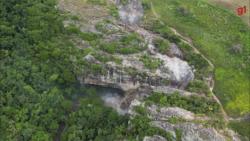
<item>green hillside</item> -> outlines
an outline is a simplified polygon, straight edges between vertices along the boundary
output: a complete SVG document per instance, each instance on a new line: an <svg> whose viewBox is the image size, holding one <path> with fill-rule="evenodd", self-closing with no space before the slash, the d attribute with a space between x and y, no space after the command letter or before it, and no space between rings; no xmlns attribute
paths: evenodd
<svg viewBox="0 0 250 141"><path fill-rule="evenodd" d="M152 0L153 5L156 13L161 15L160 20L179 31L182 35L192 39L195 47L215 65L215 85L214 92L221 102L229 116L238 116L249 112L249 66L250 62L249 31L248 27L244 21L229 11L219 6L199 0L168 0L164 1L160 0Z"/></svg>

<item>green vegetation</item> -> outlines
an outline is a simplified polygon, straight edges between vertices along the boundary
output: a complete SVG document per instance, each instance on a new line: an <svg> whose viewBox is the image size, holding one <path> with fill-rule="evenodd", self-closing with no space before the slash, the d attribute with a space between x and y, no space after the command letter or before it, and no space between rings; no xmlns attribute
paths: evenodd
<svg viewBox="0 0 250 141"><path fill-rule="evenodd" d="M176 135L177 141L181 141L182 134L181 133L181 129L175 129L175 133Z"/></svg>
<svg viewBox="0 0 250 141"><path fill-rule="evenodd" d="M24 0L20 1L0 1L0 49L0 63L1 61L0 73L0 140L51 140L55 139L59 125L65 121L65 111L73 106L64 99L74 99L78 93L82 93L81 87L77 85L74 73L74 67L72 64L73 60L70 58L69 49L71 49L74 56L79 54L74 51L75 47L67 34L71 30L76 33L79 31L73 29L67 29L63 28L62 19L58 10L54 9L56 1L52 0L47 0L42 2L35 0Z"/></svg>
<svg viewBox="0 0 250 141"><path fill-rule="evenodd" d="M157 38L153 39L153 42L158 49L159 47L160 53L164 54L168 51L169 47L168 41L162 40L164 39Z"/></svg>
<svg viewBox="0 0 250 141"><path fill-rule="evenodd" d="M113 34L118 32L119 31L115 31L113 28L111 31L108 29L103 27L105 23L106 24L110 24L115 26L117 25L110 20L106 19L104 19L103 22L101 22L99 21L95 26L95 28L102 32L102 33L109 34Z"/></svg>
<svg viewBox="0 0 250 141"><path fill-rule="evenodd" d="M117 11L118 9L114 3L113 6L109 7L109 14L117 19L119 18L118 12Z"/></svg>
<svg viewBox="0 0 250 141"><path fill-rule="evenodd" d="M245 121L232 121L231 119L228 125L228 127L241 135L246 137L249 138L250 138L250 133L249 135L250 129L249 124L250 126L250 122L249 120Z"/></svg>
<svg viewBox="0 0 250 141"><path fill-rule="evenodd" d="M73 103L71 101L67 100L66 100L62 102L61 105L65 111L69 111L73 106Z"/></svg>
<svg viewBox="0 0 250 141"><path fill-rule="evenodd" d="M121 139L126 138L126 131L128 120L125 116L119 115L118 114L115 110L110 107L104 106L104 101L100 98L98 98L98 94L94 88L91 88L86 91L86 98L82 99L80 99L81 108L79 108L74 112L71 113L68 120L67 119L65 131L60 135L60 140L64 141L73 140L117 140Z"/></svg>
<svg viewBox="0 0 250 141"><path fill-rule="evenodd" d="M79 17L77 15L73 15L72 18L72 20L79 20Z"/></svg>
<svg viewBox="0 0 250 141"><path fill-rule="evenodd" d="M129 54L138 53L139 51L133 48L125 47L124 48L120 48L118 52L118 53L123 54Z"/></svg>
<svg viewBox="0 0 250 141"><path fill-rule="evenodd" d="M87 0L87 4L95 5L106 6L107 4L108 3L104 1L106 0Z"/></svg>
<svg viewBox="0 0 250 141"><path fill-rule="evenodd" d="M184 0L170 0L166 1L158 0L153 0L152 2L156 13L161 15L161 21L178 30L183 35L192 39L195 47L215 65L215 84L214 92L221 102L228 115L235 116L240 115L245 113L249 113L249 78L249 66L244 66L250 63L248 57L250 53L249 36L249 28L240 18L227 10L219 6L199 0L192 0L188 1ZM239 45L238 47L242 46L242 53L235 53L232 49L231 51L232 44ZM147 13L152 12L149 9Z"/></svg>
<svg viewBox="0 0 250 141"><path fill-rule="evenodd" d="M103 43L105 44L100 44L100 49L107 52L111 54L114 54L116 51L118 44L117 42L109 44Z"/></svg>
<svg viewBox="0 0 250 141"><path fill-rule="evenodd" d="M144 40L138 37L137 36L137 32L136 34L135 32L131 34L123 37L120 41L122 45L132 45L132 42L136 42L139 43L146 42Z"/></svg>
<svg viewBox="0 0 250 141"><path fill-rule="evenodd" d="M220 119L204 120L191 120L183 119L182 117L178 118L175 117L168 119L168 123L169 122L173 124L187 122L191 122L201 124L205 127L213 127L217 130L221 130L220 129L224 130L227 126L227 123L224 119L223 121L224 117L222 116L221 115Z"/></svg>
<svg viewBox="0 0 250 141"><path fill-rule="evenodd" d="M133 67L129 67L131 66L127 67L124 67L124 71L129 72L129 74L136 75L138 75L142 77L146 77L149 75L145 72L139 72L137 68Z"/></svg>
<svg viewBox="0 0 250 141"><path fill-rule="evenodd" d="M150 136L159 135L165 138L169 141L173 141L171 133L167 132L164 130L150 125L149 122L153 120L149 118L137 115L135 116L130 118L131 124L134 125L130 127L129 130L128 135L127 133L128 138L126 139L130 140L135 139L138 134L138 140L142 141L145 136Z"/></svg>
<svg viewBox="0 0 250 141"><path fill-rule="evenodd" d="M152 33L160 34L161 36L170 40L170 42L179 43L181 41L181 37L177 35L169 28L168 27L167 25L158 20L149 20L144 22L145 25L145 29L152 31L154 32Z"/></svg>
<svg viewBox="0 0 250 141"><path fill-rule="evenodd" d="M92 53L92 56L94 56L94 58L104 63L108 62L109 61L115 61L117 65L118 64L122 64L120 63L124 60L122 59L120 59L116 57L112 56L108 57L99 55L96 53Z"/></svg>
<svg viewBox="0 0 250 141"><path fill-rule="evenodd" d="M191 92L195 92L200 94L204 93L208 95L211 93L209 87L206 82L200 81L193 81L188 83L188 87L187 90Z"/></svg>
<svg viewBox="0 0 250 141"><path fill-rule="evenodd" d="M123 5L127 5L129 2L128 1L130 0L121 0L121 2Z"/></svg>
<svg viewBox="0 0 250 141"><path fill-rule="evenodd" d="M212 69L210 65L206 59L204 58L199 54L194 51L193 47L192 47L188 44L182 41L181 42L177 44L180 49L182 50L184 55L184 59L188 61L189 63L189 65L194 65L197 70L197 73L200 75L204 75L199 77L203 78L201 77L204 77L202 76L209 77L212 73Z"/></svg>
<svg viewBox="0 0 250 141"><path fill-rule="evenodd" d="M146 105L152 105L152 103L155 103L159 105L157 106L163 107L165 106L178 107L191 111L197 114L206 114L211 115L212 113L216 113L220 111L220 106L215 100L207 98L194 95L192 95L189 97L183 96L179 96L179 94L177 91L173 94L170 95L172 96L168 96L164 94L160 93L156 93L147 98L144 98L144 101L146 101Z"/></svg>
<svg viewBox="0 0 250 141"><path fill-rule="evenodd" d="M159 67L163 64L163 61L158 58L154 59L150 56L146 54L144 54L141 56L140 57L139 61L142 61L144 63L144 67L151 70L156 69Z"/></svg>
<svg viewBox="0 0 250 141"><path fill-rule="evenodd" d="M146 114L146 108L141 106L140 104L139 106L137 106L133 107L133 110L137 112L141 115L145 116Z"/></svg>

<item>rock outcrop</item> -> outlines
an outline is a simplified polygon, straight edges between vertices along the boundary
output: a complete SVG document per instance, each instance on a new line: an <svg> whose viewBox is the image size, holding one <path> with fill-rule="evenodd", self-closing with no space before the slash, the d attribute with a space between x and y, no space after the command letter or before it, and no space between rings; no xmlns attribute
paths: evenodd
<svg viewBox="0 0 250 141"><path fill-rule="evenodd" d="M131 0L130 4L124 5L119 1L121 0L118 0L118 12L119 16L123 23L124 23L128 25L140 24L138 23L140 22L143 15L143 8L140 0Z"/></svg>
<svg viewBox="0 0 250 141"><path fill-rule="evenodd" d="M175 56L182 59L183 57L183 53L175 43L170 43L169 48L167 54L169 57L174 57Z"/></svg>
<svg viewBox="0 0 250 141"><path fill-rule="evenodd" d="M167 141L165 138L157 135L154 135L154 137L146 136L144 137L143 141Z"/></svg>
<svg viewBox="0 0 250 141"><path fill-rule="evenodd" d="M168 122L160 121L153 121L149 123L153 126L155 126L165 130L165 131L170 132L175 139L176 139L176 136L175 129L181 129L182 141L220 141L226 141L226 137L225 137L217 132L214 128L208 127L210 128L207 128L200 124L192 123L187 122L183 123L172 124Z"/></svg>
<svg viewBox="0 0 250 141"><path fill-rule="evenodd" d="M147 106L147 117L149 118L153 118L155 120L167 120L173 117L181 118L185 119L192 120L195 118L195 114L191 112L184 109L182 109L178 107L163 107L159 109L160 108L156 105L154 104L151 106ZM141 102L136 99L132 101L130 107L129 105L128 114L132 115L136 115L137 114L133 109L133 107L141 105L141 106L145 107L145 102Z"/></svg>
<svg viewBox="0 0 250 141"><path fill-rule="evenodd" d="M139 92L136 90L128 90L125 94L125 95L121 103L120 108L125 109L127 109L130 105L131 103L134 99L139 97Z"/></svg>

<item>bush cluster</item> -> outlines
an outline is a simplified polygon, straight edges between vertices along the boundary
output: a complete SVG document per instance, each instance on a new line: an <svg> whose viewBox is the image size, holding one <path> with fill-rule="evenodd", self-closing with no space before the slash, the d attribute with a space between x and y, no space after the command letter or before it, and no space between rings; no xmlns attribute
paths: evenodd
<svg viewBox="0 0 250 141"><path fill-rule="evenodd" d="M188 85L187 91L199 93L203 93L208 94L210 93L209 87L206 82L202 81L191 81L193 82L189 82Z"/></svg>
<svg viewBox="0 0 250 141"><path fill-rule="evenodd" d="M105 63L109 61L115 61L117 65L118 64L122 64L120 63L124 60L113 56L110 56L110 57L98 55L97 53L92 53L92 55L93 57L101 62Z"/></svg>
<svg viewBox="0 0 250 141"><path fill-rule="evenodd" d="M156 38L152 40L154 41L153 42L158 49L159 47L160 53L164 54L168 51L169 47L169 45L168 41L162 40L164 39Z"/></svg>
<svg viewBox="0 0 250 141"><path fill-rule="evenodd" d="M193 95L189 97L183 96L179 96L179 94L180 93L176 92L175 93L168 96L164 94L160 93L156 93L147 98L143 99L145 100L147 105L152 105L150 104L155 103L157 104L161 107L165 106L178 107L191 111L197 114L210 114L218 112L220 110L220 106L215 100L207 98L194 95Z"/></svg>
<svg viewBox="0 0 250 141"><path fill-rule="evenodd" d="M208 61L199 54L195 52L193 48L188 44L184 42L180 42L179 44L178 42L178 47L183 51L184 55L184 59L188 61L190 65L194 65L197 69L200 69L209 67L209 65Z"/></svg>
<svg viewBox="0 0 250 141"><path fill-rule="evenodd" d="M115 43L107 44L108 43L100 44L100 49L107 52L111 54L114 54L116 52L118 44L116 41Z"/></svg>
<svg viewBox="0 0 250 141"><path fill-rule="evenodd" d="M144 63L144 67L151 70L156 69L159 67L163 64L163 61L158 58L154 59L150 56L146 54L144 54L141 56L140 57L139 61L142 61Z"/></svg>
<svg viewBox="0 0 250 141"><path fill-rule="evenodd" d="M175 34L171 29L166 26L168 25L163 24L161 21L157 20L148 22L147 23L145 26L145 29L153 31L153 33L159 34L163 37L169 39L171 42L178 43L181 41L181 37Z"/></svg>
<svg viewBox="0 0 250 141"><path fill-rule="evenodd" d="M133 110L137 112L141 115L145 116L146 114L146 108L141 106L140 104L139 106L137 106L133 107Z"/></svg>

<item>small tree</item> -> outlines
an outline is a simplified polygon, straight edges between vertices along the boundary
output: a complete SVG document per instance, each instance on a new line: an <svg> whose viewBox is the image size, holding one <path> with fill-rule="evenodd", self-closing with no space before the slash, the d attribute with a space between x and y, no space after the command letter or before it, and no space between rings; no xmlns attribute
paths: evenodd
<svg viewBox="0 0 250 141"><path fill-rule="evenodd" d="M64 110L68 111L69 110L73 107L73 103L71 101L67 100L66 100L62 102L61 105L62 106Z"/></svg>

